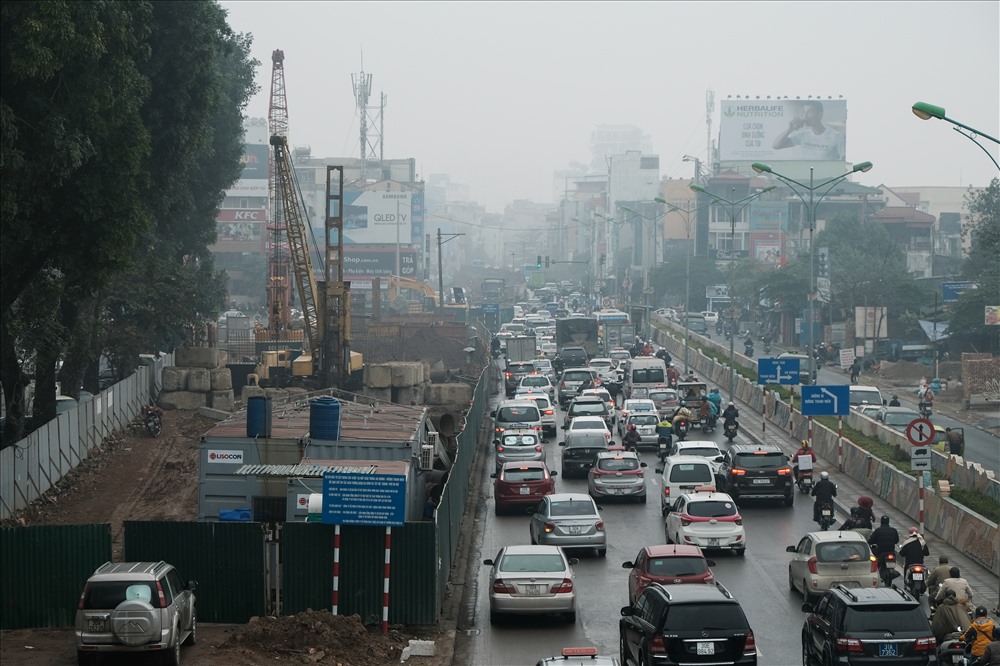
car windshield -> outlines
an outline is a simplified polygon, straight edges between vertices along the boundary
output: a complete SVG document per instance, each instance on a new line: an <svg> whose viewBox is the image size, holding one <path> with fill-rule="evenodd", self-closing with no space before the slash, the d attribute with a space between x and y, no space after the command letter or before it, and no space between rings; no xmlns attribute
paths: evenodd
<svg viewBox="0 0 1000 666"><path fill-rule="evenodd" d="M886 425L895 426L903 426L907 425L916 419L920 418L920 415L915 412L890 412L885 414L884 421Z"/></svg>
<svg viewBox="0 0 1000 666"><path fill-rule="evenodd" d="M665 401L676 400L677 396L676 392L671 390L670 391L650 390L648 394L649 399L660 402Z"/></svg>
<svg viewBox="0 0 1000 666"><path fill-rule="evenodd" d="M738 603L730 603L711 603L679 604L673 607L668 607L665 624L669 625L672 633L707 630L712 627L741 630L749 630L749 625Z"/></svg>
<svg viewBox="0 0 1000 666"><path fill-rule="evenodd" d="M867 546L860 542L847 542L840 541L829 543L821 543L816 546L816 556L819 561L826 562L842 562L869 561L870 552Z"/></svg>
<svg viewBox="0 0 1000 666"><path fill-rule="evenodd" d="M534 365L530 363L515 363L508 366L508 371L512 373L529 373L535 371Z"/></svg>
<svg viewBox="0 0 1000 666"><path fill-rule="evenodd" d="M603 401L598 402L586 403L575 403L570 410L570 416L585 415L603 415L608 411Z"/></svg>
<svg viewBox="0 0 1000 666"><path fill-rule="evenodd" d="M785 462L784 455L779 452L757 452L755 453L741 454L737 456L737 462L738 466L748 469L764 469L775 468L783 466Z"/></svg>
<svg viewBox="0 0 1000 666"><path fill-rule="evenodd" d="M922 631L929 632L928 620L918 604L908 607L897 604L890 604L882 605L874 604L854 606L847 610L844 621L844 632L873 632L888 633Z"/></svg>
<svg viewBox="0 0 1000 666"><path fill-rule="evenodd" d="M520 572L543 572L548 573L565 571L566 567L562 556L558 554L513 554L504 556L499 564L498 569L503 572L515 573Z"/></svg>
<svg viewBox="0 0 1000 666"><path fill-rule="evenodd" d="M629 457L617 458L618 457L610 458L599 458L597 465L598 469L605 471L623 471L640 469L640 465L637 459Z"/></svg>
<svg viewBox="0 0 1000 666"><path fill-rule="evenodd" d="M647 570L649 574L656 576L685 576L702 574L708 571L707 561L703 558L695 557L667 557L663 558L650 558L647 563Z"/></svg>
<svg viewBox="0 0 1000 666"><path fill-rule="evenodd" d="M732 516L737 514L737 510L733 502L726 500L705 500L689 502L686 511L689 516L714 518Z"/></svg>
<svg viewBox="0 0 1000 666"><path fill-rule="evenodd" d="M638 426L656 425L658 422L657 416L650 414L639 414L630 416L629 423Z"/></svg>
<svg viewBox="0 0 1000 666"><path fill-rule="evenodd" d="M866 402L870 404L877 405L881 405L880 393L873 391L856 390L851 390L849 395L850 403L856 405Z"/></svg>
<svg viewBox="0 0 1000 666"><path fill-rule="evenodd" d="M563 381L580 382L584 381L591 378L591 372L571 371L566 371L563 375Z"/></svg>
<svg viewBox="0 0 1000 666"><path fill-rule="evenodd" d="M507 469L503 474L503 480L511 482L536 481L544 480L545 476L544 471L539 468L520 468L516 469Z"/></svg>
<svg viewBox="0 0 1000 666"><path fill-rule="evenodd" d="M590 366L596 369L600 368L605 369L610 368L612 364L610 360L603 361L597 360L591 360Z"/></svg>
<svg viewBox="0 0 1000 666"><path fill-rule="evenodd" d="M532 398L536 403L539 409L542 410L552 407L547 398L541 397L537 398Z"/></svg>
<svg viewBox="0 0 1000 666"><path fill-rule="evenodd" d="M501 408L498 413L497 420L504 422L522 422L535 421L539 420L538 410L536 406L510 406Z"/></svg>
<svg viewBox="0 0 1000 666"><path fill-rule="evenodd" d="M549 379L543 375L530 375L521 379L521 386L549 386Z"/></svg>
<svg viewBox="0 0 1000 666"><path fill-rule="evenodd" d="M681 450L684 455L693 455L713 459L721 455L719 449L711 447L686 447Z"/></svg>
<svg viewBox="0 0 1000 666"><path fill-rule="evenodd" d="M535 446L538 442L537 436L530 434L526 434L524 435L504 435L501 439L501 445L506 446Z"/></svg>
<svg viewBox="0 0 1000 666"><path fill-rule="evenodd" d="M571 424L571 430L606 430L607 428L603 421L593 420L574 419Z"/></svg>
<svg viewBox="0 0 1000 666"><path fill-rule="evenodd" d="M633 403L629 405L626 409L633 412L650 411L654 411L653 405L644 402L642 403Z"/></svg>
<svg viewBox="0 0 1000 666"><path fill-rule="evenodd" d="M550 515L554 517L565 516L593 516L597 515L597 511L593 502L584 500L561 500L551 502Z"/></svg>
<svg viewBox="0 0 1000 666"><path fill-rule="evenodd" d="M708 482L712 481L712 473L711 469L707 464L685 463L673 465L670 470L669 482L674 483Z"/></svg>

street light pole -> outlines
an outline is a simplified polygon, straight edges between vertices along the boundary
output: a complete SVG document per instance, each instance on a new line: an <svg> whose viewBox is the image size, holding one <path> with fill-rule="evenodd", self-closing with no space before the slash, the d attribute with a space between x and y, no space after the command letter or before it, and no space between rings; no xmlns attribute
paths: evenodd
<svg viewBox="0 0 1000 666"><path fill-rule="evenodd" d="M694 191L705 195L729 207L729 213L731 225L731 245L735 245L735 226L736 216L754 200L766 193L776 190L776 186L770 186L754 194L739 200L733 200L720 197L710 192L700 184L692 183L689 187ZM734 346L736 334L735 325L739 319L732 316L735 312L735 297L733 281L734 275L734 269L735 251L731 247L729 278L730 300L730 319L736 319L730 338L729 362L730 368L730 375L729 398L730 402L735 402L735 351ZM735 186L733 190L735 197Z"/></svg>
<svg viewBox="0 0 1000 666"><path fill-rule="evenodd" d="M762 163L752 163L752 169L758 173L769 173L787 185L792 191L808 208L809 234L809 313L808 348L806 352L809 363L811 377L815 381L817 374L814 352L814 317L815 285L815 273L814 269L815 255L813 237L816 221L816 208L838 183L854 173L870 171L873 167L872 162L862 162L853 165L848 172L814 185L814 170L810 166L810 177L808 185L776 172L769 165ZM808 201L795 189L794 184L808 191L809 197ZM817 200L814 196L815 191L827 186L827 188Z"/></svg>
<svg viewBox="0 0 1000 666"><path fill-rule="evenodd" d="M955 125L953 129L973 142L984 151L998 169L1000 169L1000 165L995 157L983 146L974 138L977 136L987 139L995 143L1000 144L1000 140L989 135L983 133L978 130L947 117L944 108L923 102L915 102L912 107L912 112L919 118L923 120L928 120L932 118L940 119Z"/></svg>
<svg viewBox="0 0 1000 666"><path fill-rule="evenodd" d="M442 268L442 248L443 244L458 237L466 235L462 233L442 234L441 229L437 228L437 235L439 291L438 316L443 319L444 309L443 271ZM443 240L443 236L449 237Z"/></svg>

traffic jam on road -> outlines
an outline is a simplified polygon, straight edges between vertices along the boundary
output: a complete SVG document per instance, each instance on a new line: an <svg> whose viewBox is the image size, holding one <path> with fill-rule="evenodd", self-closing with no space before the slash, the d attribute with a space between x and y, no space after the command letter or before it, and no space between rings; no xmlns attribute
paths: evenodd
<svg viewBox="0 0 1000 666"><path fill-rule="evenodd" d="M632 349L588 350L582 365L574 349L572 367L551 356L540 371L530 370L531 359L497 357L507 394L499 402L489 481L483 492L495 510L482 513L482 562L475 605L478 629L470 647L470 664L753 664L954 663L939 646L958 637L931 630L924 567L906 567L905 580L889 556L912 554L910 543L924 544L919 534L897 537L907 526L873 525L860 510L837 526L828 489L837 487L828 470L815 468L808 446L791 457L776 446L757 443L730 429L715 431L717 421L738 422L738 408L721 399L721 392L691 374L672 380L670 355L647 342ZM546 440L533 396L555 397L557 434ZM889 531L906 551L876 546ZM680 421L688 426L683 435L674 426ZM511 447L525 453L513 458Z"/></svg>

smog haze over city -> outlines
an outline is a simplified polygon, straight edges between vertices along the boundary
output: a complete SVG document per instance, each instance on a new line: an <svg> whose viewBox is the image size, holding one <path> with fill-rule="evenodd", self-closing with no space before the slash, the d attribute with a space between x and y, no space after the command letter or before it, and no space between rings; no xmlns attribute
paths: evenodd
<svg viewBox="0 0 1000 666"><path fill-rule="evenodd" d="M866 185L929 186L985 186L997 173L987 155L943 121L918 119L910 110L917 100L943 106L949 117L996 137L1000 115L1000 58L998 54L999 2L838 3L826 2L613 2L224 2L233 30L252 34L260 89L246 110L250 117L267 117L272 50L284 50L291 143L310 146L315 157L359 157L359 118L352 89L352 73L372 74L372 105L385 93L384 146L385 158L416 158L418 180L440 172L469 187L470 198L496 213L512 200L553 201L553 171L591 163L590 136L598 125L634 125L649 136L651 153L659 155L661 177L690 178L694 171L685 154L707 161L706 92L715 92L711 141L719 141L721 105L726 100L813 97L847 100L846 162L872 161L877 169L857 179Z"/></svg>

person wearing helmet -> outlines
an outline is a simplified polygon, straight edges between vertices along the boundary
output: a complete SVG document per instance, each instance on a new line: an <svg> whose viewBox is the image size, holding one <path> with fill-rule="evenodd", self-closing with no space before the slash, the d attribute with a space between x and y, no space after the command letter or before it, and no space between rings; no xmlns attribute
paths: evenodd
<svg viewBox="0 0 1000 666"><path fill-rule="evenodd" d="M899 556L903 559L905 576L903 581L908 584L912 575L911 567L915 565L924 565L924 557L929 555L929 549L923 536L919 533L918 528L914 526L909 528L909 532L907 537L902 543L899 548Z"/></svg>
<svg viewBox="0 0 1000 666"><path fill-rule="evenodd" d="M994 630L993 641L988 644L985 649L983 654L980 658L978 664L986 666L1000 666L1000 626L996 626Z"/></svg>
<svg viewBox="0 0 1000 666"><path fill-rule="evenodd" d="M951 566L947 555L939 555L939 565L931 571L925 582L926 582L929 602L933 608L934 599L941 584L948 577Z"/></svg>
<svg viewBox="0 0 1000 666"><path fill-rule="evenodd" d="M958 567L952 566L949 571L949 575L941 584L935 597L936 601L941 601L949 588L956 592L958 603L964 607L967 613L971 614L973 610L972 600L974 593L967 580L961 576L960 571Z"/></svg>
<svg viewBox="0 0 1000 666"><path fill-rule="evenodd" d="M708 393L706 397L714 404L716 414L722 413L722 403L723 399L718 387L713 387Z"/></svg>
<svg viewBox="0 0 1000 666"><path fill-rule="evenodd" d="M805 458L811 458L811 465L802 465L810 470L816 464L817 457L815 453L809 445L809 441L805 439L801 441L801 446L791 458L793 472L796 483L799 478L799 460Z"/></svg>
<svg viewBox="0 0 1000 666"><path fill-rule="evenodd" d="M982 606L978 606L975 610L975 615L971 625L964 633L963 637L967 643L971 643L969 650L973 656L980 658L984 655L986 648L994 640L994 633L997 628L996 622L987 616L988 612L986 607Z"/></svg>
<svg viewBox="0 0 1000 666"><path fill-rule="evenodd" d="M897 530L889 525L890 520L888 515L883 515L880 522L880 526L873 531L869 539L869 543L879 562L881 568L884 559L886 555L895 551L895 547L899 542L899 536Z"/></svg>
<svg viewBox="0 0 1000 666"><path fill-rule="evenodd" d="M861 515L858 507L852 507L850 511L850 515L838 529L842 531L854 530L864 535L866 539L870 535L871 529L871 525L865 521L864 517Z"/></svg>
<svg viewBox="0 0 1000 666"><path fill-rule="evenodd" d="M626 433L623 438L623 444L628 451L636 451L641 438L634 424L629 424L626 429Z"/></svg>
<svg viewBox="0 0 1000 666"><path fill-rule="evenodd" d="M671 422L678 418L684 418L690 423L693 415L687 405L687 401L681 400L678 407L674 412L671 418Z"/></svg>
<svg viewBox="0 0 1000 666"><path fill-rule="evenodd" d="M867 496L860 496L857 501L857 504L860 509L862 515L866 517L868 521L873 527L876 520L873 510L873 505L874 503L871 497Z"/></svg>
<svg viewBox="0 0 1000 666"><path fill-rule="evenodd" d="M837 488L835 484L829 480L829 474L824 470L820 475L820 480L814 485L810 494L815 498L813 510L813 521L819 523L820 521L820 510L823 505L833 505L833 499L837 494Z"/></svg>
<svg viewBox="0 0 1000 666"><path fill-rule="evenodd" d="M937 606L932 619L932 632L940 645L947 635L953 633L957 629L964 633L970 626L969 616L958 602L956 592L949 589Z"/></svg>
<svg viewBox="0 0 1000 666"><path fill-rule="evenodd" d="M739 410L735 407L734 402L730 401L725 409L722 414L724 420L724 424L727 424L731 422L735 423L738 419L739 415Z"/></svg>

